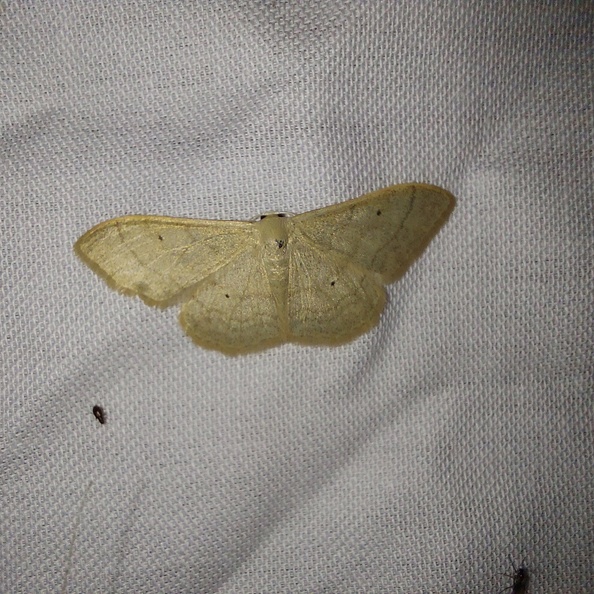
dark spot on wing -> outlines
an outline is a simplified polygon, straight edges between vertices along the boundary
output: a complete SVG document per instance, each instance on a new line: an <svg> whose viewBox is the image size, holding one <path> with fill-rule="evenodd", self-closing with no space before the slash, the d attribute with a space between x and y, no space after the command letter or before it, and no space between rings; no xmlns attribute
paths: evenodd
<svg viewBox="0 0 594 594"><path fill-rule="evenodd" d="M260 216L260 220L264 220L268 215L267 215L264 214Z"/></svg>
<svg viewBox="0 0 594 594"><path fill-rule="evenodd" d="M101 424L105 424L105 415L104 411L100 406L96 405L95 405L92 410L92 411L94 415Z"/></svg>
<svg viewBox="0 0 594 594"><path fill-rule="evenodd" d="M277 213L277 217L285 217L287 216L286 213Z"/></svg>
<svg viewBox="0 0 594 594"><path fill-rule="evenodd" d="M161 241L163 241L163 237L160 235L158 235L158 239Z"/></svg>

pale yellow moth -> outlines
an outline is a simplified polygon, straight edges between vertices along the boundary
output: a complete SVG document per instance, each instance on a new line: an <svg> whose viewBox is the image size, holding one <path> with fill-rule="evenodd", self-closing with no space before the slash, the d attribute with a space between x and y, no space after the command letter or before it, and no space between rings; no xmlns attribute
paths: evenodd
<svg viewBox="0 0 594 594"><path fill-rule="evenodd" d="M376 325L385 304L385 285L397 281L420 254L447 219L455 205L455 198L444 189L426 184L411 183L388 187L345 202L292 216L281 213L263 215L254 221L222 221L150 216L125 216L100 223L85 233L74 245L75 253L113 288L125 294L139 296L146 304L165 307L182 302L180 323L187 334L200 346L233 355L256 351L286 342L294 342L309 345L336 345L350 341Z"/></svg>

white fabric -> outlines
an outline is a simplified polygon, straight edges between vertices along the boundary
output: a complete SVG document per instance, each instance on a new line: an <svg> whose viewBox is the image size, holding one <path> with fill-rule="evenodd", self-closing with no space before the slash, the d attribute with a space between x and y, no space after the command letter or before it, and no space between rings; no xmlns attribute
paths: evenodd
<svg viewBox="0 0 594 594"><path fill-rule="evenodd" d="M592 2L247 2L21 2L5 0L0 9L1 125L0 174L1 416L0 592L239 593L298 592L497 592L511 584L509 557L531 569L531 593L594 593L593 362L594 233L593 90L594 9ZM401 282L388 288L389 301L379 327L350 345L331 349L288 345L237 359L195 347L178 325L176 308L161 311L112 291L73 255L72 244L84 231L104 219L134 213L246 220L268 210L302 212L404 181L423 181L448 188L459 200L452 218ZM108 418L101 426L91 412L98 403Z"/></svg>

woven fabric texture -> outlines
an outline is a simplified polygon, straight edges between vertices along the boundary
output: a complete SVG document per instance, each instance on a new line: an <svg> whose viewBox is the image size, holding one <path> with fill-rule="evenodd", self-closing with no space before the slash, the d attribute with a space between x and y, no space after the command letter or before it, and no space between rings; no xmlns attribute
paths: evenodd
<svg viewBox="0 0 594 594"><path fill-rule="evenodd" d="M0 5L0 388L0 592L221 593L495 593L511 585L511 560L530 569L530 593L594 593L594 412L594 161L594 9L591 2L436 1L432 2L267 2L240 0L225 2L5 2ZM83 232L102 220L131 213L248 220L266 211L304 212L407 180L432 183L450 190L459 200L450 221L400 282L388 288L388 303L378 327L352 343L332 349L286 345L249 356L231 357L196 347L177 324L177 307L159 311L111 290L73 255L72 245ZM92 416L96 404L105 411L105 425Z"/></svg>

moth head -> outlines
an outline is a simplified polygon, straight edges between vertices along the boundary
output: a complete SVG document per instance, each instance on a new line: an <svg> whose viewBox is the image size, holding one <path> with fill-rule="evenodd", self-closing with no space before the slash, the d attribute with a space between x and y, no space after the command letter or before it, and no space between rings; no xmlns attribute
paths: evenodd
<svg viewBox="0 0 594 594"><path fill-rule="evenodd" d="M281 250L286 247L288 239L287 213L263 213L255 223L258 227L260 237L264 244L270 246L274 252Z"/></svg>
<svg viewBox="0 0 594 594"><path fill-rule="evenodd" d="M293 216L293 213L283 212L266 212L261 214L253 219L251 220L254 222L259 222L267 218L271 218L275 217L282 218L289 217Z"/></svg>

